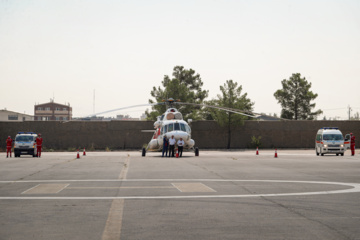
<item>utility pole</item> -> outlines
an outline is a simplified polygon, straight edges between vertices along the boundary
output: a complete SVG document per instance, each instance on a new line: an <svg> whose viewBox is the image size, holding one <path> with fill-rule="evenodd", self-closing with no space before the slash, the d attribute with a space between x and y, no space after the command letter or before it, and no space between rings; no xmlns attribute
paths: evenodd
<svg viewBox="0 0 360 240"><path fill-rule="evenodd" d="M348 111L349 121L351 118L351 114L350 116L352 109L350 106L351 105L348 105Z"/></svg>

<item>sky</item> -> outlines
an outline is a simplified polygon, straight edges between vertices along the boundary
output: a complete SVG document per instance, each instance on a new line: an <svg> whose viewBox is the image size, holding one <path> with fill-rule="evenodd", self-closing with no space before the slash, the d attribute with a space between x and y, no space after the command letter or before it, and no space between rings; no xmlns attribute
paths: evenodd
<svg viewBox="0 0 360 240"><path fill-rule="evenodd" d="M243 90L254 103L254 112L280 115L281 107L273 95L275 91L282 88L281 81L290 77L294 73L299 73L312 84L311 91L318 94L315 110L321 109L325 112L317 119L328 118L348 119L348 106L352 108L351 115L360 112L360 0L257 0L253 1L235 0L216 1L212 0L145 0L0 0L0 108L33 115L35 104L47 103L52 99L58 103L71 105L74 118L118 108L149 103L151 88L160 86L165 74L171 76L176 65L195 70L200 75L204 84L202 89L209 90L208 101L220 94L220 85L231 79L241 85ZM146 107L113 112L106 116L127 115L138 117L145 111Z"/></svg>

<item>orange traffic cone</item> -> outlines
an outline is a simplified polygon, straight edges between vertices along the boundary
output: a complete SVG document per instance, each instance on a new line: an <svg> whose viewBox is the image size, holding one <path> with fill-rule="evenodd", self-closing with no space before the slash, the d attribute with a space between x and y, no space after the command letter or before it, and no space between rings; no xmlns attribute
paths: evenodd
<svg viewBox="0 0 360 240"><path fill-rule="evenodd" d="M79 150L77 152L77 159L80 159Z"/></svg>
<svg viewBox="0 0 360 240"><path fill-rule="evenodd" d="M256 155L259 155L258 146L256 150Z"/></svg>
<svg viewBox="0 0 360 240"><path fill-rule="evenodd" d="M176 151L176 158L178 158L179 157L178 148Z"/></svg>
<svg viewBox="0 0 360 240"><path fill-rule="evenodd" d="M273 157L277 158L278 157L277 153L277 149L275 149L275 156Z"/></svg>
<svg viewBox="0 0 360 240"><path fill-rule="evenodd" d="M85 148L84 147L83 156L86 156Z"/></svg>

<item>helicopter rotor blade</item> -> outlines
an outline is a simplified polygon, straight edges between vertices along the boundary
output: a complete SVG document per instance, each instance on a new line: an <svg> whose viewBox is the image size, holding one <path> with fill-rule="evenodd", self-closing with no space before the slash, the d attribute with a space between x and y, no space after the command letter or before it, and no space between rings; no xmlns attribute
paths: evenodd
<svg viewBox="0 0 360 240"><path fill-rule="evenodd" d="M116 111L118 111L126 109L134 108L139 107L148 106L161 105L166 103L153 103L151 104L144 104L129 106L115 109L106 111L93 114L86 116L87 117L94 117L101 114L104 114Z"/></svg>
<svg viewBox="0 0 360 240"><path fill-rule="evenodd" d="M165 105L170 106L173 104L185 105L189 105L203 107L212 108L229 112L257 119L262 116L265 116L279 119L280 120L289 120L277 117L268 116L268 115L251 112L240 111L239 109L236 109L224 107L215 106L211 105L203 104L190 103L180 102L180 100L168 99L170 100L165 100L162 102L152 103L148 104L144 104L129 106L115 109L97 113L88 115L84 118L93 117L94 117L101 114L104 114L116 111L133 108L146 106Z"/></svg>
<svg viewBox="0 0 360 240"><path fill-rule="evenodd" d="M189 103L179 102L174 103L177 104L190 105L201 106L206 107L213 108L230 112L243 115L257 119L258 119L263 116L267 117L274 118L285 121L289 121L289 119L286 119L279 117L270 116L265 114L252 112L248 114L247 114L248 112L245 113L237 109L223 107L219 107L210 105L202 104ZM250 115L251 114L253 115Z"/></svg>
<svg viewBox="0 0 360 240"><path fill-rule="evenodd" d="M260 116L256 116L243 113L236 109L234 109L222 107L215 106L203 104L189 103L179 102L175 102L175 104L190 105L205 107L217 109L229 112L246 116L254 118L258 118Z"/></svg>

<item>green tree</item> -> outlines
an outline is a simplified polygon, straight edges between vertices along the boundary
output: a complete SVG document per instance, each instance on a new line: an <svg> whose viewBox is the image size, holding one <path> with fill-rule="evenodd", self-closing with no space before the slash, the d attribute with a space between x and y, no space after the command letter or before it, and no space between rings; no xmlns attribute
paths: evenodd
<svg viewBox="0 0 360 240"><path fill-rule="evenodd" d="M173 70L173 76L172 80L168 75L165 75L162 84L164 88L158 87L152 87L151 96L156 100L149 99L149 103L163 102L162 100L170 98L178 99L182 102L202 104L204 99L208 96L208 90L202 90L203 83L199 74L195 73L194 69L186 69L182 66L175 66ZM184 119L194 119L192 120L203 119L199 113L200 107L198 107L187 105L177 105L176 107L183 115ZM163 114L166 109L166 105L154 105L151 112L146 111L147 119L150 120L156 120L156 117Z"/></svg>
<svg viewBox="0 0 360 240"><path fill-rule="evenodd" d="M293 74L287 81L286 79L282 80L282 89L277 90L274 94L274 96L278 101L281 105L282 109L281 116L282 118L300 120L312 120L316 118L323 111L319 110L312 112L310 111L315 107L316 103L309 103L313 100L319 95L315 94L311 91L310 92L311 84L305 78L301 78L300 73Z"/></svg>
<svg viewBox="0 0 360 240"><path fill-rule="evenodd" d="M207 105L211 105L221 107L235 109L242 112L252 112L254 103L247 97L247 93L242 94L242 86L232 80L227 80L223 86L220 86L221 94L218 94L216 99L211 100L206 102ZM231 112L229 112L222 110L210 108L207 108L205 112L206 119L213 119L217 121L219 125L227 129L228 137L227 145L227 149L230 149L231 143L231 133L235 128L244 124L244 120L248 119L249 117Z"/></svg>
<svg viewBox="0 0 360 240"><path fill-rule="evenodd" d="M352 118L351 116L351 120L360 120L360 116L359 112L356 112Z"/></svg>

